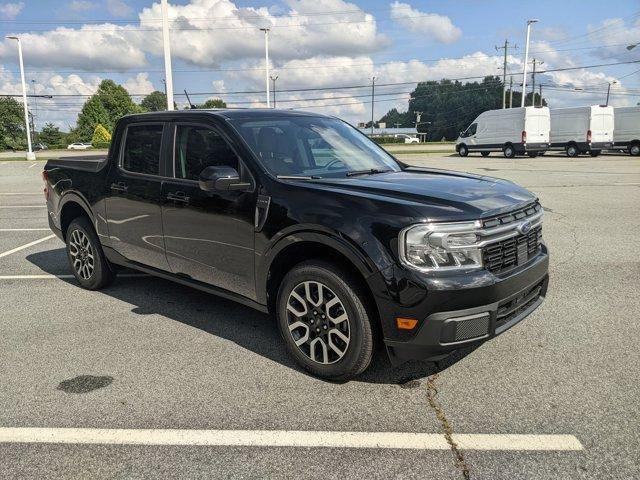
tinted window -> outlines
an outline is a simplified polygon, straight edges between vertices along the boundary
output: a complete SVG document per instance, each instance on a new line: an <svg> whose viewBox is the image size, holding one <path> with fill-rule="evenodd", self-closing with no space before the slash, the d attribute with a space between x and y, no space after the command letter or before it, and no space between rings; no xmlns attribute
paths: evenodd
<svg viewBox="0 0 640 480"><path fill-rule="evenodd" d="M283 116L256 120L235 119L231 122L249 145L264 166L275 175L345 176L347 172L372 169L385 170L400 170L399 166L392 157L361 133L342 121L331 118L293 115L289 118Z"/></svg>
<svg viewBox="0 0 640 480"><path fill-rule="evenodd" d="M238 171L238 158L225 140L215 131L207 127L201 126L179 125L176 132L175 159L175 177L184 179L197 180L203 169L209 166L230 166Z"/></svg>
<svg viewBox="0 0 640 480"><path fill-rule="evenodd" d="M127 128L122 167L129 172L157 175L159 174L160 154L161 149L163 125L159 124L145 125L130 126Z"/></svg>

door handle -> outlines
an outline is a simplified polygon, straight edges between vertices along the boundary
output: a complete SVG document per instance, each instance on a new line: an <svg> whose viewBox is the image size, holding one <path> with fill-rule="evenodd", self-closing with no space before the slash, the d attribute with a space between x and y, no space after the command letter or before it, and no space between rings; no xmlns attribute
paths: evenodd
<svg viewBox="0 0 640 480"><path fill-rule="evenodd" d="M112 183L110 187L112 191L127 192L128 188L128 186L123 182L118 182L116 183Z"/></svg>
<svg viewBox="0 0 640 480"><path fill-rule="evenodd" d="M190 197L186 196L185 192L180 191L179 192L171 193L167 194L166 198L167 200L181 203L188 204L190 200Z"/></svg>

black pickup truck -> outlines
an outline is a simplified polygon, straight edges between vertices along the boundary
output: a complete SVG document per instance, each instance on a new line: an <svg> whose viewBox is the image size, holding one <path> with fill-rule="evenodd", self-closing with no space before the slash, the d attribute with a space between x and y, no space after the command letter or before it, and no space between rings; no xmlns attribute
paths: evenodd
<svg viewBox="0 0 640 480"><path fill-rule="evenodd" d="M377 340L382 341L392 362L441 358L461 347L478 344L507 330L535 310L542 302L548 286L548 254L541 232L543 211L535 195L511 182L482 176L404 165L346 122L322 115L270 109L179 111L126 116L117 124L107 158L50 160L43 170L50 228L66 243L70 267L82 288L99 289L111 284L120 266L128 267L232 299L275 316L287 349L296 361L314 375L343 381L364 371L371 362Z"/></svg>

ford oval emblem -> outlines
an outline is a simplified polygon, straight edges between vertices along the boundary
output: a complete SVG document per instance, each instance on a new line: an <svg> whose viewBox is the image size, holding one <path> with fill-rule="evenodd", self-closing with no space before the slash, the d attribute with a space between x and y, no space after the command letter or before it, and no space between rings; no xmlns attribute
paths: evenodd
<svg viewBox="0 0 640 480"><path fill-rule="evenodd" d="M523 223L518 227L519 232L523 234L527 234L532 229L532 225L531 222L527 221Z"/></svg>

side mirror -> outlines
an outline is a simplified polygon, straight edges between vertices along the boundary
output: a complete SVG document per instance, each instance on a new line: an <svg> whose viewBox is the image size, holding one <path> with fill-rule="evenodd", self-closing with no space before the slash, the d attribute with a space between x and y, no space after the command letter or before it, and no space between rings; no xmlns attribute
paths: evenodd
<svg viewBox="0 0 640 480"><path fill-rule="evenodd" d="M201 190L209 192L212 191L221 191L244 190L251 188L251 184L249 183L241 182L238 172L234 168L227 166L208 166L200 173L199 180L199 185Z"/></svg>

